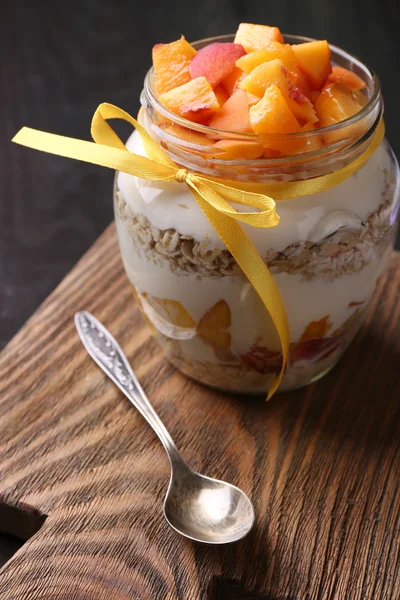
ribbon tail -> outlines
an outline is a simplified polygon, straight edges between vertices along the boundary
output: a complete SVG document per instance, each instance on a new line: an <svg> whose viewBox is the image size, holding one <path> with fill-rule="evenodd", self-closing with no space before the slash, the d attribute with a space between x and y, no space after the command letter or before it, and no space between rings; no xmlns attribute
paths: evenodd
<svg viewBox="0 0 400 600"><path fill-rule="evenodd" d="M267 401L269 400L278 388L281 381L286 364L288 355L290 339L288 320L283 301L276 283L272 275L256 250L239 225L232 217L224 215L211 205L202 195L193 181L188 181L194 197L225 245L231 253L259 296L267 310L278 333L282 352L282 363L280 372L273 382L268 391Z"/></svg>
<svg viewBox="0 0 400 600"><path fill-rule="evenodd" d="M150 180L173 180L177 169L142 156L130 153L128 150L72 138L23 127L14 137L12 141L18 144L49 153L105 167Z"/></svg>

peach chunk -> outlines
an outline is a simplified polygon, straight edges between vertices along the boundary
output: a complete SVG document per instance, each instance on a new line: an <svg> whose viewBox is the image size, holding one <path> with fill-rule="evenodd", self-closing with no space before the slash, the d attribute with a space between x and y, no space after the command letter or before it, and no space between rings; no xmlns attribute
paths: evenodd
<svg viewBox="0 0 400 600"><path fill-rule="evenodd" d="M283 134L297 132L301 129L297 120L289 108L279 87L275 85L271 85L265 92L263 98L255 105L250 108L250 120L253 131L262 136L263 143L267 148L287 154L295 153L302 144L289 139L284 136L268 135L269 134Z"/></svg>
<svg viewBox="0 0 400 600"><path fill-rule="evenodd" d="M338 83L332 83L326 87L319 95L315 104L315 110L319 120L318 126L322 128L344 121L360 111L363 106L353 92L347 87ZM349 127L345 127L342 131L332 132L324 136L324 140L328 143L332 143L350 135L355 135L357 131L356 125Z"/></svg>
<svg viewBox="0 0 400 600"><path fill-rule="evenodd" d="M362 106L351 91L344 85L337 83L332 83L323 90L318 97L315 104L315 108L319 121L320 127L325 127L342 121L352 116L360 110Z"/></svg>
<svg viewBox="0 0 400 600"><path fill-rule="evenodd" d="M230 97L236 91L238 87L240 82L245 76L242 70L237 67L220 83L224 88Z"/></svg>
<svg viewBox="0 0 400 600"><path fill-rule="evenodd" d="M282 155L282 153L276 150L274 150L270 148L264 148L263 157L269 159L273 159L280 158Z"/></svg>
<svg viewBox="0 0 400 600"><path fill-rule="evenodd" d="M304 95L312 101L313 90L309 81L307 77L303 72L296 68L296 69L290 72L290 76L295 86L299 88Z"/></svg>
<svg viewBox="0 0 400 600"><path fill-rule="evenodd" d="M264 25L245 23L241 23L236 33L234 42L243 46L246 52L251 52L259 50L269 45L270 42L277 41L283 44L284 42L283 37L280 31L277 27L272 27Z"/></svg>
<svg viewBox="0 0 400 600"><path fill-rule="evenodd" d="M300 127L294 115L288 106L280 89L277 85L271 85L266 90L262 99L255 105L251 107L249 111L251 127L255 133L259 134L280 133L284 134L293 132L300 131Z"/></svg>
<svg viewBox="0 0 400 600"><path fill-rule="evenodd" d="M300 89L295 86L289 88L289 93L288 104L293 113L299 121L313 122L317 122L317 117L313 106L311 102L308 97L303 94Z"/></svg>
<svg viewBox="0 0 400 600"><path fill-rule="evenodd" d="M196 327L196 323L188 312L180 302L173 300L158 298L151 296L143 292L142 297L146 300L159 316L169 323L178 327L191 329Z"/></svg>
<svg viewBox="0 0 400 600"><path fill-rule="evenodd" d="M279 58L290 72L296 68L296 59L293 50L289 44L283 44L273 41L266 47L254 52L252 52L243 56L236 61L236 66L243 70L248 75L254 68L266 62Z"/></svg>
<svg viewBox="0 0 400 600"><path fill-rule="evenodd" d="M243 133L248 133L252 131L249 118L249 107L246 92L239 89L227 100L219 112L214 115L209 122L209 126L213 128L228 131Z"/></svg>
<svg viewBox="0 0 400 600"><path fill-rule="evenodd" d="M213 141L200 132L176 125L171 124L163 128L165 132L171 135L191 144L202 146L208 146L213 145ZM168 139L167 144L168 146Z"/></svg>
<svg viewBox="0 0 400 600"><path fill-rule="evenodd" d="M229 95L222 84L220 84L215 87L214 92L217 98L220 107L228 100L229 96Z"/></svg>
<svg viewBox="0 0 400 600"><path fill-rule="evenodd" d="M262 97L266 89L273 84L278 86L283 94L290 109L297 119L306 122L315 122L318 120L310 100L295 86L289 75L288 71L280 59L275 59L258 66L254 68L252 72L244 79L240 82L239 87L252 94Z"/></svg>
<svg viewBox="0 0 400 600"><path fill-rule="evenodd" d="M311 99L310 97L311 102L315 105L315 103L320 94L320 90L313 90L311 94Z"/></svg>
<svg viewBox="0 0 400 600"><path fill-rule="evenodd" d="M258 142L235 140L221 140L216 142L210 152L207 153L207 156L224 160L229 160L244 159L251 160L256 159L262 156L264 152L264 148L262 144Z"/></svg>
<svg viewBox="0 0 400 600"><path fill-rule="evenodd" d="M199 337L206 343L214 347L229 350L231 343L231 334L225 330L231 326L231 314L229 306L225 300L220 300L209 310L205 314L198 323L197 330Z"/></svg>
<svg viewBox="0 0 400 600"><path fill-rule="evenodd" d="M352 90L360 90L366 88L366 83L357 75L353 72L349 70L339 66L333 66L331 74L328 76L327 81L329 83L340 83L346 86Z"/></svg>
<svg viewBox="0 0 400 600"><path fill-rule="evenodd" d="M283 87L284 94L290 87L290 82L288 81L287 72L283 64L279 59L275 59L275 60L264 63L254 68L251 73L244 78L239 84L239 87L244 90L261 98L264 94L266 89L273 84Z"/></svg>
<svg viewBox="0 0 400 600"><path fill-rule="evenodd" d="M162 94L189 81L191 77L189 72L189 68L191 60L195 55L196 51L186 40L183 35L179 40L166 44L158 44L153 47L152 56L154 68L155 88L158 95Z"/></svg>
<svg viewBox="0 0 400 600"><path fill-rule="evenodd" d="M189 68L190 74L193 79L202 76L206 77L213 89L235 69L235 62L246 53L242 46L236 43L220 43L216 42L208 45L200 49L192 59Z"/></svg>
<svg viewBox="0 0 400 600"><path fill-rule="evenodd" d="M304 152L308 152L316 150L321 148L323 144L321 136L316 134L313 134L305 140L304 147ZM311 123L307 123L302 127L302 131L306 132L310 131L315 131L318 129L315 124Z"/></svg>
<svg viewBox="0 0 400 600"><path fill-rule="evenodd" d="M301 336L299 340L300 342L313 340L318 338L325 337L332 326L329 314L317 321L311 321L307 326Z"/></svg>
<svg viewBox="0 0 400 600"><path fill-rule="evenodd" d="M260 97L255 95L248 92L247 93L247 99L249 107L252 106L257 103L260 99Z"/></svg>
<svg viewBox="0 0 400 600"><path fill-rule="evenodd" d="M220 108L217 98L211 86L205 77L198 77L161 95L159 99L164 106L172 112L182 117L195 122L204 123L216 113Z"/></svg>
<svg viewBox="0 0 400 600"><path fill-rule="evenodd" d="M299 68L306 74L309 79L311 84L314 89L320 89L324 83L331 71L330 57L331 53L328 43L325 39L321 41L316 41L308 42L292 46Z"/></svg>

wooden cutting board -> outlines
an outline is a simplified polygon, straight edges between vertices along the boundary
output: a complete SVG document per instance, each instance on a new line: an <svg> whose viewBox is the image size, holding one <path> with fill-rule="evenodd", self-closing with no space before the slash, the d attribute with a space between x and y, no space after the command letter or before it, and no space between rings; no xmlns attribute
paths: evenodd
<svg viewBox="0 0 400 600"><path fill-rule="evenodd" d="M176 372L163 357L142 318L123 273L112 225L2 352L0 362L0 530L28 540L0 572L0 600L133 600L195 600L209 598L266 598L299 600L396 599L400 598L400 375L400 304L399 300L400 258L394 255L370 308L365 327L338 366L320 382L302 390L277 396L268 404L261 398L230 396L203 388ZM240 543L223 547L208 547L184 540L165 524L161 504L170 473L167 458L155 435L120 392L86 354L74 328L73 314L83 308L99 317L121 343L145 389L190 464L201 472L239 484L253 499L257 516L255 530Z"/></svg>

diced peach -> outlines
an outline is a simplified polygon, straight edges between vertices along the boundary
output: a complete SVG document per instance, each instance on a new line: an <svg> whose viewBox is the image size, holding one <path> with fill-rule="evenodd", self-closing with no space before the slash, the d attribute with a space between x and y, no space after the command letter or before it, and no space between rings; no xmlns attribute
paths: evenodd
<svg viewBox="0 0 400 600"><path fill-rule="evenodd" d="M231 344L231 334L225 330L231 326L231 314L229 306L225 300L220 300L202 317L197 326L197 331L200 338L206 343L216 347L228 350Z"/></svg>
<svg viewBox="0 0 400 600"><path fill-rule="evenodd" d="M316 134L312 134L304 143L304 152L310 152L322 148L323 142L321 136ZM312 123L306 123L301 130L305 132L312 131L316 131L317 129L316 125Z"/></svg>
<svg viewBox="0 0 400 600"><path fill-rule="evenodd" d="M229 160L244 159L251 160L256 159L262 156L264 152L264 148L261 143L248 141L234 140L220 140L214 144L211 152L206 154L208 156L224 160Z"/></svg>
<svg viewBox="0 0 400 600"><path fill-rule="evenodd" d="M188 312L180 302L173 300L153 297L143 292L142 297L147 301L157 314L161 316L167 322L178 327L187 328L191 329L196 327L196 323Z"/></svg>
<svg viewBox="0 0 400 600"><path fill-rule="evenodd" d="M248 75L240 82L239 87L244 90L261 98L264 94L266 89L273 84L283 87L283 93L287 92L290 84L287 80L286 70L283 64L279 59L275 59L275 60L264 63L254 68L250 74Z"/></svg>
<svg viewBox="0 0 400 600"><path fill-rule="evenodd" d="M282 156L281 152L274 150L270 148L264 148L263 154L264 158L271 159L278 158Z"/></svg>
<svg viewBox="0 0 400 600"><path fill-rule="evenodd" d="M248 92L246 92L247 94L247 99L249 107L252 106L257 103L260 99L260 97L255 95Z"/></svg>
<svg viewBox="0 0 400 600"><path fill-rule="evenodd" d="M288 104L293 113L299 121L313 122L317 122L318 118L317 117L313 106L311 102L308 97L303 94L300 89L295 86L289 88L289 97Z"/></svg>
<svg viewBox="0 0 400 600"><path fill-rule="evenodd" d="M289 108L279 87L275 85L271 85L266 90L262 99L255 105L251 107L249 111L251 126L254 132L259 134L280 133L289 133L299 131L300 127L295 117Z"/></svg>
<svg viewBox="0 0 400 600"><path fill-rule="evenodd" d="M323 145L322 136L318 134L312 134L309 136L297 139L288 140L282 145L280 143L281 152L267 148L264 151L264 158L276 158L281 157L283 152L288 155L294 155L306 153L320 149ZM314 123L307 123L301 127L301 132L307 132L318 131Z"/></svg>
<svg viewBox="0 0 400 600"><path fill-rule="evenodd" d="M250 108L250 121L254 132L262 136L261 140L266 148L278 151L287 154L295 153L297 148L303 146L296 141L290 139L282 135L278 136L274 134L283 134L301 131L300 127L295 117L289 108L279 87L275 85L271 85L266 91L259 103Z"/></svg>
<svg viewBox="0 0 400 600"><path fill-rule="evenodd" d="M183 127L176 125L171 124L163 128L165 132L169 134L174 137L177 137L191 144L199 145L204 146L209 146L213 144L213 141L207 138L205 134Z"/></svg>
<svg viewBox="0 0 400 600"><path fill-rule="evenodd" d="M214 92L217 98L220 107L228 100L229 96L229 95L222 84L220 84L215 87Z"/></svg>
<svg viewBox="0 0 400 600"><path fill-rule="evenodd" d="M153 47L152 56L154 68L155 88L158 96L170 90L187 82L191 79L189 68L191 60L195 55L196 51L186 40L183 35L179 40L166 44L158 44Z"/></svg>
<svg viewBox="0 0 400 600"><path fill-rule="evenodd" d="M236 61L236 66L248 74L256 67L266 62L276 59L280 59L289 71L296 69L296 59L293 50L289 44L283 44L273 41L266 47L254 52L252 52L243 56Z"/></svg>
<svg viewBox="0 0 400 600"><path fill-rule="evenodd" d="M254 68L252 72L244 79L240 82L239 87L257 96L262 97L266 89L273 84L278 86L285 97L290 109L298 120L305 122L315 122L318 120L310 100L296 87L290 77L286 68L280 59L275 59L258 66Z"/></svg>
<svg viewBox="0 0 400 600"><path fill-rule="evenodd" d="M252 131L249 118L249 109L246 92L240 89L228 99L219 112L214 115L209 122L209 126L213 128L228 131L243 133L248 133Z"/></svg>
<svg viewBox="0 0 400 600"><path fill-rule="evenodd" d="M283 37L280 31L277 27L272 27L264 25L245 23L241 23L237 31L234 42L243 46L246 52L251 52L259 50L263 48L273 41L277 41L283 44L284 42Z"/></svg>
<svg viewBox="0 0 400 600"><path fill-rule="evenodd" d="M241 361L248 368L252 369L257 372L264 375L271 374L277 374L280 372L282 363L282 354L279 352L271 351L264 346L261 346L254 344L246 354L240 356Z"/></svg>
<svg viewBox="0 0 400 600"><path fill-rule="evenodd" d="M313 91L310 83L307 77L303 72L296 68L296 69L290 72L290 76L295 86L299 88L304 95L312 101L312 97Z"/></svg>
<svg viewBox="0 0 400 600"><path fill-rule="evenodd" d="M341 339L336 336L330 336L325 338L318 338L296 343L291 345L289 359L291 363L295 363L298 361L311 360L315 361L325 359L341 346L343 342Z"/></svg>
<svg viewBox="0 0 400 600"><path fill-rule="evenodd" d="M329 75L327 79L327 83L340 83L346 86L352 90L360 90L366 88L366 83L357 75L353 72L349 70L339 66L332 66L332 71Z"/></svg>
<svg viewBox="0 0 400 600"><path fill-rule="evenodd" d="M319 121L319 127L325 127L340 122L354 115L362 108L362 104L358 101L352 91L342 84L332 83L323 90L319 95L315 104L315 108Z"/></svg>
<svg viewBox="0 0 400 600"><path fill-rule="evenodd" d="M208 310L200 320L197 328L199 332L203 332L209 329L225 329L230 327L231 323L231 312L229 306L225 300L220 300L210 309Z"/></svg>
<svg viewBox="0 0 400 600"><path fill-rule="evenodd" d="M242 70L237 67L220 83L225 89L229 96L233 95L233 94L238 88L240 82L245 76Z"/></svg>
<svg viewBox="0 0 400 600"><path fill-rule="evenodd" d="M214 115L220 108L217 98L213 90L208 81L205 77L198 77L161 95L159 99L164 106L172 112L182 117L195 122L204 123Z"/></svg>
<svg viewBox="0 0 400 600"><path fill-rule="evenodd" d="M235 61L245 54L243 47L237 43L220 43L216 42L208 45L200 49L192 59L189 68L190 74L193 79L202 76L206 77L213 89L235 69Z"/></svg>
<svg viewBox="0 0 400 600"><path fill-rule="evenodd" d="M329 314L317 321L311 321L307 326L301 336L299 340L300 342L307 341L320 338L325 337L332 326Z"/></svg>
<svg viewBox="0 0 400 600"><path fill-rule="evenodd" d="M316 41L308 42L292 46L299 67L308 77L313 88L317 90L321 88L331 71L330 57L331 53L327 40L322 40L320 41Z"/></svg>
<svg viewBox="0 0 400 600"><path fill-rule="evenodd" d="M196 324L192 317L179 301L165 299L159 303L164 307L164 308L168 315L171 322L175 325L179 327L188 328L194 328Z"/></svg>
<svg viewBox="0 0 400 600"><path fill-rule="evenodd" d="M341 84L336 83L332 83L323 90L319 95L315 104L315 110L319 120L318 126L322 128L344 121L360 111L363 106L352 91L347 87ZM330 133L324 136L324 140L328 143L332 143L350 135L355 135L358 129L355 125L351 127L345 127L340 131Z"/></svg>
<svg viewBox="0 0 400 600"><path fill-rule="evenodd" d="M311 94L311 101L315 106L315 103L317 99L320 94L320 90L313 90Z"/></svg>

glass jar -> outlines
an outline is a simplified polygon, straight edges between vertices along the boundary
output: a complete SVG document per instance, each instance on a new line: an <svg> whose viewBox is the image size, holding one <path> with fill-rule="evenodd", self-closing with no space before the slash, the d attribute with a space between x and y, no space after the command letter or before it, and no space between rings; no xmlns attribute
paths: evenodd
<svg viewBox="0 0 400 600"><path fill-rule="evenodd" d="M177 368L193 379L218 389L249 393L264 393L280 369L282 357L276 331L260 299L198 206L188 187L177 182L152 182L117 172L114 192L116 224L123 263L144 314L167 357ZM385 139L366 163L344 182L323 192L278 202L279 226L268 230L241 225L272 273L281 293L290 324L290 352L280 390L298 388L320 378L334 366L355 335L392 249L399 202L399 174L397 162ZM190 122L171 113L158 102L154 91L152 68L147 74L141 99L140 121L177 164L193 172L231 181L238 185L304 180L333 172L351 163L368 147L382 117L383 105L378 79L366 66L342 50L332 46L332 63L352 70L366 82L367 101L363 109L350 119L323 129L286 135L285 139L300 151L282 158L273 150L256 159L226 159L207 141L258 142L257 136L220 131ZM145 154L139 135L134 131L127 143L127 149L138 154ZM232 41L232 35L195 42L196 49L215 41ZM298 43L311 40L295 36L285 36L285 42ZM322 146L314 143L322 134L324 142Z"/></svg>

